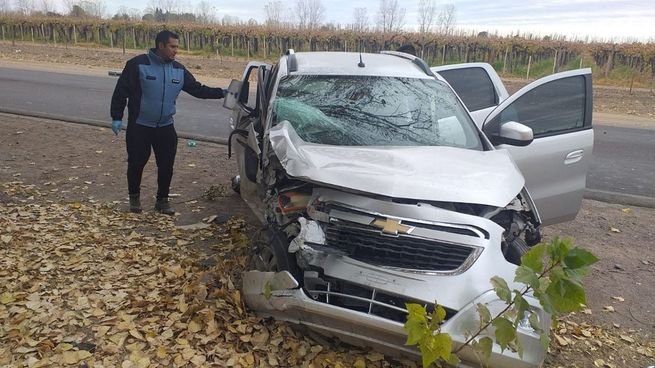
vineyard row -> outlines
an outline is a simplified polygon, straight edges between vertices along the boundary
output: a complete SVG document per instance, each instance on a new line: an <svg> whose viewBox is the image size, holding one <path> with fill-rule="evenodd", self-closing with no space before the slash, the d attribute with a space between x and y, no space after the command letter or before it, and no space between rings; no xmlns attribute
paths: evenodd
<svg viewBox="0 0 655 368"><path fill-rule="evenodd" d="M629 43L620 44L606 43L589 43L560 40L512 37L480 36L447 36L438 34L358 32L344 30L308 31L293 29L272 29L260 26L229 26L93 20L72 18L0 17L0 27L3 40L62 43L68 44L91 43L113 47L141 49L151 47L156 33L165 28L180 34L181 47L189 51L202 51L223 55L270 59L278 56L290 48L300 51L348 51L377 52L383 50L393 50L406 43L413 44L422 58L432 65L466 62L488 62L504 74L519 74L533 65L549 63L548 72L555 72L583 66L593 66L606 77L616 68L628 69L631 73L655 79L655 43Z"/></svg>

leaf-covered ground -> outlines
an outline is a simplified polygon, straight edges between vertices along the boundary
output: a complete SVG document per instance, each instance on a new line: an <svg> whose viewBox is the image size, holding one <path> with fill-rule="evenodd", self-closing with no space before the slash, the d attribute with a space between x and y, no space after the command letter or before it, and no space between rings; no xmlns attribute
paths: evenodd
<svg viewBox="0 0 655 368"><path fill-rule="evenodd" d="M212 365L233 367L270 366L311 366L315 367L390 366L380 354L347 349L326 348L294 331L285 324L261 320L245 310L238 287L239 275L246 260L247 240L243 233L244 221L232 218L223 224L210 223L205 229L180 230L168 216L153 214L134 215L118 211L114 206L101 203L49 202L33 186L6 182L2 187L5 197L0 210L0 227L2 234L0 249L0 278L3 282L0 298L0 320L4 321L0 334L0 365L39 367L83 364L96 367L203 366Z"/></svg>

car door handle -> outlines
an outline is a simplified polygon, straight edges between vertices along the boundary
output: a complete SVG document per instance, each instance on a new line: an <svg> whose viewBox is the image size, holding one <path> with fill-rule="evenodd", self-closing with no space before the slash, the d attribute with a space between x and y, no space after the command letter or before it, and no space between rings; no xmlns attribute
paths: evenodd
<svg viewBox="0 0 655 368"><path fill-rule="evenodd" d="M564 163L566 165L572 164L577 162L581 160L584 154L584 150L575 150L577 151L570 152L566 157Z"/></svg>

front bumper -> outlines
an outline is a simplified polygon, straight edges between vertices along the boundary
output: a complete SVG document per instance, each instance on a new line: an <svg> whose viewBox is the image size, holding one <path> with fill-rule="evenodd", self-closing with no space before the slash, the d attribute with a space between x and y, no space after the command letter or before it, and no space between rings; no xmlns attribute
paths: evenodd
<svg viewBox="0 0 655 368"><path fill-rule="evenodd" d="M275 318L306 326L325 335L337 337L343 341L356 345L369 347L389 355L419 360L420 356L417 348L405 345L407 335L403 328L403 323L398 322L367 313L360 312L314 300L301 288L297 288L298 282L286 271L279 273L251 271L243 273L243 297L248 306L262 316ZM509 367L526 368L539 366L545 357L545 352L541 346L538 334L531 331L519 329L518 334L524 350L522 360L517 354L508 350L501 352L498 345L494 345L488 367ZM453 340L453 348L460 346L465 340L464 331L476 331L478 324L476 303L502 307L503 302L498 300L494 292L490 290L484 293L466 305L442 325L442 332L449 333ZM465 348L459 354L463 367L478 367L476 353L470 348ZM263 291L268 288L274 289L267 299ZM547 327L550 322L546 314L542 321ZM481 336L493 336L493 329ZM528 298L529 302L534 306L536 301Z"/></svg>

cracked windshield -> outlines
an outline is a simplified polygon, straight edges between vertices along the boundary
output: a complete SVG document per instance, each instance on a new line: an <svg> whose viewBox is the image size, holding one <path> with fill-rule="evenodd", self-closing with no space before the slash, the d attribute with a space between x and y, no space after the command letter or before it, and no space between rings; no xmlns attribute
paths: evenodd
<svg viewBox="0 0 655 368"><path fill-rule="evenodd" d="M274 104L274 124L287 120L302 140L312 143L352 146L450 146L482 150L482 145L473 124L454 95L441 83L431 79L363 76L291 76L281 81Z"/></svg>

